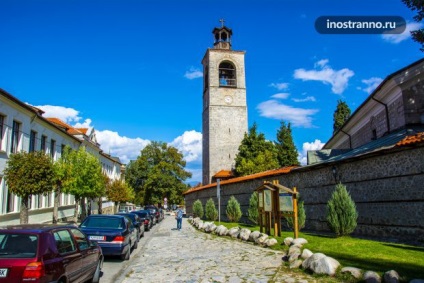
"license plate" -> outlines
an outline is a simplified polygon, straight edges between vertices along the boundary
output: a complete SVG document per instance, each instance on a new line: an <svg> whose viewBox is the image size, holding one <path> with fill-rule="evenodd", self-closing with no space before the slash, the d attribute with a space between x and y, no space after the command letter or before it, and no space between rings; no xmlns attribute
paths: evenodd
<svg viewBox="0 0 424 283"><path fill-rule="evenodd" d="M0 278L4 278L7 277L8 269L6 268L1 268L0 271Z"/></svg>
<svg viewBox="0 0 424 283"><path fill-rule="evenodd" d="M90 241L91 240L102 241L106 238L103 236L89 236Z"/></svg>

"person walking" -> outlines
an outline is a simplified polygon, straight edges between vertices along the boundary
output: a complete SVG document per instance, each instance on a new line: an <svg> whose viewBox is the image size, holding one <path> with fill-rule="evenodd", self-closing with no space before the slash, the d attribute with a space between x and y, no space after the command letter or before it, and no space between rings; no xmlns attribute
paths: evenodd
<svg viewBox="0 0 424 283"><path fill-rule="evenodd" d="M177 230L181 230L182 226L183 211L181 207L179 206L176 212L177 228Z"/></svg>

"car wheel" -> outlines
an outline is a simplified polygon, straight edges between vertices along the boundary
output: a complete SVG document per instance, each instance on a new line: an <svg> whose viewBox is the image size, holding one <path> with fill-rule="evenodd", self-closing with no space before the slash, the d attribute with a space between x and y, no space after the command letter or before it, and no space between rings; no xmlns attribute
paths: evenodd
<svg viewBox="0 0 424 283"><path fill-rule="evenodd" d="M134 250L137 249L138 245L138 241L135 241L135 243L133 247Z"/></svg>
<svg viewBox="0 0 424 283"><path fill-rule="evenodd" d="M131 250L129 247L126 253L121 255L121 259L124 260L129 260L130 258L130 251L131 253L130 249Z"/></svg>
<svg viewBox="0 0 424 283"><path fill-rule="evenodd" d="M88 282L93 283L98 283L100 280L100 272L101 272L100 268L101 264L100 259L99 261L96 268L95 272L92 279Z"/></svg>

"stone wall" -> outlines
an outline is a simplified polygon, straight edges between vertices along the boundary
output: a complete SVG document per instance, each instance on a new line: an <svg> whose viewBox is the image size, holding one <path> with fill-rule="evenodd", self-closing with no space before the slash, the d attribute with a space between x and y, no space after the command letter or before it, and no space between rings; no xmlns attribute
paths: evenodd
<svg viewBox="0 0 424 283"><path fill-rule="evenodd" d="M323 232L329 232L325 219L326 206L337 182L342 182L347 188L356 204L358 212L358 226L354 232L356 236L387 238L400 241L417 241L424 242L424 223L421 218L424 207L424 147L416 147L408 149L387 151L348 160L342 162L327 164L319 164L296 169L287 174L266 178L255 179L231 184L221 185L221 219L226 220L225 209L230 196L234 195L240 203L243 214L241 221L247 222L247 212L249 204L249 199L253 191L265 181L279 180L279 183L287 187L292 187L296 186L305 204L306 216L306 226L304 230ZM217 206L216 187L211 187L185 195L187 214L192 215L192 203L199 198L204 205L211 196ZM336 168L336 175L331 171Z"/></svg>

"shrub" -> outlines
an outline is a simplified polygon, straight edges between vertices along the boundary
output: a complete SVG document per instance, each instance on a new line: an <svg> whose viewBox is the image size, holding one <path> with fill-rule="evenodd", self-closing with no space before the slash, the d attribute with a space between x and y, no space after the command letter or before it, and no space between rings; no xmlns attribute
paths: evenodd
<svg viewBox="0 0 424 283"><path fill-rule="evenodd" d="M203 206L200 200L196 200L193 204L193 209L194 217L197 217L202 218L204 213Z"/></svg>
<svg viewBox="0 0 424 283"><path fill-rule="evenodd" d="M298 204L298 227L299 231L303 228L305 227L306 217L306 213L304 207L304 203L303 201L299 201ZM290 228L294 229L294 218L292 217L285 217L287 222L287 226Z"/></svg>
<svg viewBox="0 0 424 283"><path fill-rule="evenodd" d="M211 198L206 202L205 209L205 213L206 219L214 221L217 220L218 216L218 212L215 206L215 204L212 198Z"/></svg>
<svg viewBox="0 0 424 283"><path fill-rule="evenodd" d="M229 220L229 222L238 222L242 215L242 214L239 202L237 200L234 196L231 196L227 204L226 213Z"/></svg>
<svg viewBox="0 0 424 283"><path fill-rule="evenodd" d="M336 185L335 190L332 195L327 205L327 213L326 217L328 224L330 228L337 236L341 236L348 235L353 232L357 225L357 221L358 215L355 204L347 190L345 185L341 183Z"/></svg>
<svg viewBox="0 0 424 283"><path fill-rule="evenodd" d="M255 190L251 196L249 200L248 219L255 224L259 223L258 222L259 215L258 208L258 194Z"/></svg>

